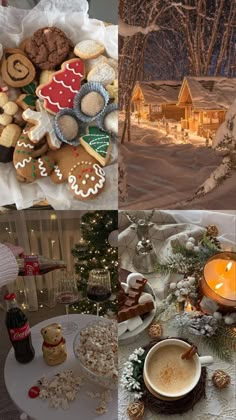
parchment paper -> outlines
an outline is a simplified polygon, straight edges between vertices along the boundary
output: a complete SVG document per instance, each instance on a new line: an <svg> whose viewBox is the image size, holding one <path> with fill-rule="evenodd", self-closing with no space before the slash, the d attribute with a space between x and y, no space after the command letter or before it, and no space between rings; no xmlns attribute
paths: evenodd
<svg viewBox="0 0 236 420"><path fill-rule="evenodd" d="M11 7L4 8L0 6L0 43L5 47L16 47L24 39L33 34L35 30L45 26L56 26L63 30L67 35L75 44L84 39L94 39L102 42L105 46L107 54L111 57L117 59L118 57L118 30L116 25L105 26L104 23L95 19L90 19L88 15L88 4L86 0L41 0L39 4L32 10L24 10ZM16 179L16 173L12 163L6 164L0 163L0 206L16 204L17 209L22 209L27 208L39 201L47 199L48 203L57 210L72 209L117 209L117 181L118 177L117 162L117 144L113 142L112 162L105 168L106 176L106 184L103 191L97 198L85 202L74 199L66 184L57 185L52 183L49 177L36 181L32 184L21 184Z"/></svg>

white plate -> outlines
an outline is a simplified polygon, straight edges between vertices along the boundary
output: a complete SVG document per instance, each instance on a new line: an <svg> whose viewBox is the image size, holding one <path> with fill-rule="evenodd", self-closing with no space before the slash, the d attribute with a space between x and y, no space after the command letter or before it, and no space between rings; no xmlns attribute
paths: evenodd
<svg viewBox="0 0 236 420"><path fill-rule="evenodd" d="M32 399L28 397L28 391L32 386L36 385L37 380L44 374L49 377L64 370L71 369L76 373L79 369L79 362L75 357L73 351L73 344L74 334L65 336L68 355L66 362L57 366L47 366L43 359L42 352L42 337L40 333L41 328L53 322L61 323L66 321L66 316L60 316L42 322L31 328L32 336L32 340L35 350L35 357L32 362L25 365L18 363L15 359L12 348L9 352L5 364L4 375L6 387L12 400L20 410L28 414L31 420L90 420L117 420L118 416L118 391L112 391L113 400L108 406L108 412L103 415L96 415L95 410L99 403L99 399L91 399L86 393L86 391L97 392L102 392L103 389L96 384L90 383L80 389L77 399L70 403L68 410L58 409L48 407L48 402L38 398ZM79 328L84 327L89 323L96 320L96 317L91 315L76 315L69 315L71 321L78 322Z"/></svg>
<svg viewBox="0 0 236 420"><path fill-rule="evenodd" d="M139 327L132 331L127 331L119 337L119 344L125 344L130 343L136 339L138 335L142 333L151 323L154 318L156 311L156 300L154 292L152 288L148 282L145 285L143 292L148 293L152 295L154 299L154 309L150 312L148 314L144 315L143 322Z"/></svg>

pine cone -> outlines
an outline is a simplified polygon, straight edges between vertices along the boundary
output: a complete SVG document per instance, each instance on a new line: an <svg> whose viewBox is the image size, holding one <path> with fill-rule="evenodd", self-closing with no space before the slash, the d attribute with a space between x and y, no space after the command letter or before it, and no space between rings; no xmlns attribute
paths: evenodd
<svg viewBox="0 0 236 420"><path fill-rule="evenodd" d="M206 227L207 230L206 235L209 237L217 237L219 232L218 233L218 228L214 225L210 225Z"/></svg>
<svg viewBox="0 0 236 420"><path fill-rule="evenodd" d="M127 411L128 416L130 420L141 420L143 419L144 411L144 403L142 402L136 401L138 402L131 403L128 408Z"/></svg>
<svg viewBox="0 0 236 420"><path fill-rule="evenodd" d="M163 331L161 325L156 322L154 322L149 326L148 331L148 335L152 338L154 339L161 336Z"/></svg>
<svg viewBox="0 0 236 420"><path fill-rule="evenodd" d="M222 370L216 370L213 375L212 377L212 381L215 387L219 388L220 389L224 388L228 385L230 384L231 380L230 376L225 372Z"/></svg>

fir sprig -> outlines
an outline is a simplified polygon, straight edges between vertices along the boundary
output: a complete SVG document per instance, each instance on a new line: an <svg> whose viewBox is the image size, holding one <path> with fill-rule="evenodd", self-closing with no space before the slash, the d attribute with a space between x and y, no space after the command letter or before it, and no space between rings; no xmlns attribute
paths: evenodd
<svg viewBox="0 0 236 420"><path fill-rule="evenodd" d="M204 266L208 259L217 254L221 250L219 242L215 241L210 238L204 233L202 239L199 244L199 249L198 251L186 249L185 245L176 240L171 242L172 251L172 255L169 255L167 258L156 263L155 267L155 271L164 274L173 273L187 275L191 276L192 275L201 275L203 266Z"/></svg>

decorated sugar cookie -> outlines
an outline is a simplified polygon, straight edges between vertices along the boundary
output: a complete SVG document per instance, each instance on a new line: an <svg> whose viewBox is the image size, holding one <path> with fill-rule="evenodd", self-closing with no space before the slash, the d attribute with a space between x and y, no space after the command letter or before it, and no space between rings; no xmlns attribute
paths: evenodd
<svg viewBox="0 0 236 420"><path fill-rule="evenodd" d="M84 76L84 66L82 60L77 58L66 61L62 65L62 69L56 72L51 76L50 81L44 84L38 86L36 92L39 98L44 100L44 107L49 113L55 114L61 110L65 108L73 108L73 104L74 98L77 93L80 89L81 81Z"/></svg>
<svg viewBox="0 0 236 420"><path fill-rule="evenodd" d="M39 111L35 111L29 108L23 112L22 116L23 116L24 120L34 125L29 130L28 135L30 140L34 143L38 143L44 136L46 136L50 148L54 150L59 149L61 145L61 143L57 137L54 131L53 124L53 118L50 114L43 110L40 103L38 102Z"/></svg>
<svg viewBox="0 0 236 420"><path fill-rule="evenodd" d="M98 163L93 164L89 161L81 161L72 167L71 171L69 175L68 180L69 187L73 195L78 199L84 200L88 200L93 198L103 189L105 182L105 173Z"/></svg>
<svg viewBox="0 0 236 420"><path fill-rule="evenodd" d="M97 163L97 160L91 156L89 154L81 145L75 146L71 146L68 144L63 144L59 150L53 151L49 151L48 156L53 158L55 162L54 170L50 176L53 183L60 184L68 181L68 177L72 167L78 163L82 161L90 161L93 165L93 163Z"/></svg>
<svg viewBox="0 0 236 420"><path fill-rule="evenodd" d="M80 138L80 144L87 150L90 155L95 157L103 167L106 165L109 159L112 147L110 142L110 138L109 135L102 131L97 127L95 126L90 126L92 127L88 127L88 134L85 135Z"/></svg>
<svg viewBox="0 0 236 420"><path fill-rule="evenodd" d="M23 131L17 142L14 153L13 158L13 162L19 176L28 182L32 182L38 179L49 176L49 175L54 169L54 160L52 156L48 157L47 154L44 154L44 145L42 146L41 151L41 156L37 157L41 150L35 150L35 144L30 140L28 134L30 128L28 124Z"/></svg>
<svg viewBox="0 0 236 420"><path fill-rule="evenodd" d="M75 146L71 146L65 143L58 151L50 151L48 154L48 158L52 157L55 163L54 170L50 175L51 181L57 184L68 182L68 187L75 198L81 200L88 200L94 198L102 191L105 184L105 173L98 163L96 159L87 152L81 145Z"/></svg>

